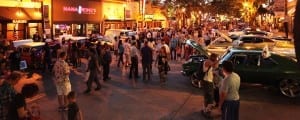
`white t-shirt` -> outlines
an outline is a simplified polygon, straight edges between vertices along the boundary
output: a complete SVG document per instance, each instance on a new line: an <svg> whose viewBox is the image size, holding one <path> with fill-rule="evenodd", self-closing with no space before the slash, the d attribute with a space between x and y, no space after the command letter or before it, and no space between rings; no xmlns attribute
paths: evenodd
<svg viewBox="0 0 300 120"><path fill-rule="evenodd" d="M130 53L130 55L131 57L138 56L138 51L136 47L135 46L131 46Z"/></svg>
<svg viewBox="0 0 300 120"><path fill-rule="evenodd" d="M225 99L226 100L239 100L239 93L240 83L240 79L239 75L233 72L234 73L232 73L223 79L221 83L220 92L224 92L228 94L227 95Z"/></svg>

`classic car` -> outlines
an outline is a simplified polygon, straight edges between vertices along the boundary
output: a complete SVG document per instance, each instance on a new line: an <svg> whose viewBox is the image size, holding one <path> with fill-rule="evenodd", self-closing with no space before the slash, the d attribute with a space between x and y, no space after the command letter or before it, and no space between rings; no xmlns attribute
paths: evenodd
<svg viewBox="0 0 300 120"><path fill-rule="evenodd" d="M233 29L228 32L228 36L234 40L235 40L239 37L243 35L256 35L263 36L267 36L269 37L273 35L271 32L263 31L257 28L258 29L248 28L243 29L245 30L237 29Z"/></svg>
<svg viewBox="0 0 300 120"><path fill-rule="evenodd" d="M237 40L233 41L233 47L240 47L242 46L249 49L252 48L263 48L267 45L270 49L273 49L275 47L276 43L274 40L270 39L267 37L256 35L242 35L244 36L240 36Z"/></svg>
<svg viewBox="0 0 300 120"><path fill-rule="evenodd" d="M265 51L261 49L254 49L234 48L230 48L220 59L220 65L224 60L229 60L233 62L235 68L235 72L239 74L241 78L241 82L248 83L252 83L266 85L271 85L276 87L280 90L283 95L290 97L296 97L300 95L300 69L296 66L298 66L296 60L290 57L283 55L271 52L268 51L269 55L267 57L262 54ZM183 68L182 73L187 76L191 77L196 71L199 64L207 58L208 53L203 53L201 52L205 52L201 46L196 44L189 44L201 53L202 56L198 57L192 57L182 65ZM192 41L187 43L193 43ZM204 54L207 57L203 57Z"/></svg>

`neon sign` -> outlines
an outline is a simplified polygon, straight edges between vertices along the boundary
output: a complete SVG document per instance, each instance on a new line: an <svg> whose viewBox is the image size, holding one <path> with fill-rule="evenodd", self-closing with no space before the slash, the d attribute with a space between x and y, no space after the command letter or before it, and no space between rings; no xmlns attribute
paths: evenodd
<svg viewBox="0 0 300 120"><path fill-rule="evenodd" d="M76 7L70 6L64 6L63 9L63 11L68 12L77 12L79 14L96 14L96 9L94 8L85 8L81 6Z"/></svg>

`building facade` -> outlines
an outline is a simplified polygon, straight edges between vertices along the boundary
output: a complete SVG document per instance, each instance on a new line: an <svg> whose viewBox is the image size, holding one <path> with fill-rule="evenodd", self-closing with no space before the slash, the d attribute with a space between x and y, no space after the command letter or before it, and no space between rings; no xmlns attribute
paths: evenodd
<svg viewBox="0 0 300 120"><path fill-rule="evenodd" d="M99 0L97 1L93 0L86 1L88 0L52 0L52 5L53 7L51 12L52 14L52 33L54 37L58 37L60 35L67 34L75 36L86 36L92 33L98 33L100 32L102 17L102 4Z"/></svg>
<svg viewBox="0 0 300 120"><path fill-rule="evenodd" d="M92 33L100 33L104 34L106 29L128 29L137 30L137 28L150 27L148 28L159 27L167 27L166 18L162 13L159 6L155 6L145 0L0 0L0 37L12 40L28 39L32 38L33 34L37 33L41 36L44 36L48 38L54 38L64 34L76 36L87 36Z"/></svg>
<svg viewBox="0 0 300 120"><path fill-rule="evenodd" d="M0 3L0 32L1 38L5 38L9 40L15 40L31 38L36 32L42 32L42 22L43 24L42 17L42 6L43 6L42 2L34 2L27 0L20 1L8 0L1 0Z"/></svg>

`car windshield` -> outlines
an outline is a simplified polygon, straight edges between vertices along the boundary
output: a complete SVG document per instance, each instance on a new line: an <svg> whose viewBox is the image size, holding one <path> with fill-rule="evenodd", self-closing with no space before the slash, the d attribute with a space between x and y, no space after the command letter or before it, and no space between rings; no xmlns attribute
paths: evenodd
<svg viewBox="0 0 300 120"><path fill-rule="evenodd" d="M221 59L223 59L229 52L230 54L230 49L227 49L229 50L225 50L227 51L221 55L220 58Z"/></svg>

